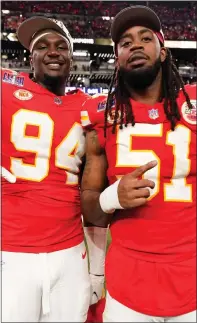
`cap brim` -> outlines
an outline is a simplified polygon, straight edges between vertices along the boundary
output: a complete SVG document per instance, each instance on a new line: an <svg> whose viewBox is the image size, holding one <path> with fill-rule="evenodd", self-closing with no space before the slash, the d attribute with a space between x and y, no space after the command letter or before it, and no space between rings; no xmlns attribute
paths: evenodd
<svg viewBox="0 0 197 323"><path fill-rule="evenodd" d="M26 20L20 25L17 31L17 35L18 39L23 46L28 49L33 36L33 35L42 30L48 29L52 29L57 31L63 35L65 36L65 34L62 29L62 28L57 25L56 23L51 20L48 19L48 18L36 16Z"/></svg>
<svg viewBox="0 0 197 323"><path fill-rule="evenodd" d="M111 37L114 42L118 42L123 32L127 29L134 26L141 26L146 27L156 32L160 32L161 28L161 24L159 19L155 12L150 9L150 8L142 6L132 6L134 7L129 7L124 9L117 14L112 23L111 30Z"/></svg>

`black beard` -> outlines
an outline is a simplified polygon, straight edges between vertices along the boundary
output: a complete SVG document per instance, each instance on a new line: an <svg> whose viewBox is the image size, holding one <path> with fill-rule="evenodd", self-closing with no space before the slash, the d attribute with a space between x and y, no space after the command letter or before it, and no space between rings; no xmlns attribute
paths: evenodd
<svg viewBox="0 0 197 323"><path fill-rule="evenodd" d="M48 87L55 90L56 89L57 89L61 86L62 86L63 83L65 83L65 77L55 76L51 76L47 74L44 74L43 80L42 82L48 89Z"/></svg>
<svg viewBox="0 0 197 323"><path fill-rule="evenodd" d="M160 58L158 58L153 66L147 67L143 67L131 70L125 69L127 68L121 67L119 68L119 72L122 80L127 83L130 88L137 90L143 90L150 86L156 78L161 68L162 64Z"/></svg>

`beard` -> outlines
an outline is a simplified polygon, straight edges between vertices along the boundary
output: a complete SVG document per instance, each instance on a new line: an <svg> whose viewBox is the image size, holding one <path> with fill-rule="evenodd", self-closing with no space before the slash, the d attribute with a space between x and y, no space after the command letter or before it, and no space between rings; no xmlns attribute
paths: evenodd
<svg viewBox="0 0 197 323"><path fill-rule="evenodd" d="M61 76L53 76L46 74L44 74L42 83L47 87L53 88L57 88L65 82L65 77Z"/></svg>
<svg viewBox="0 0 197 323"><path fill-rule="evenodd" d="M154 65L148 67L144 67L138 68L131 70L121 67L119 69L119 73L122 80L127 83L130 88L137 90L144 90L152 84L156 78L162 66L162 64L160 58L158 58L154 64Z"/></svg>

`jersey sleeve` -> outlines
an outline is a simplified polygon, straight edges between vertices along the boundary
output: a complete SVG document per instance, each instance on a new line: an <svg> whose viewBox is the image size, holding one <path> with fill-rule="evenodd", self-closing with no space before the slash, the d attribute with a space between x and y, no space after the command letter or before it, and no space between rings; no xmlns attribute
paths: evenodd
<svg viewBox="0 0 197 323"><path fill-rule="evenodd" d="M94 130L98 133L97 134L101 147L104 148L105 146L105 141L106 139L104 135L104 113L106 106L107 98L108 97L104 95L101 95L93 97L90 98L83 104L81 114L81 121L82 125L86 131Z"/></svg>

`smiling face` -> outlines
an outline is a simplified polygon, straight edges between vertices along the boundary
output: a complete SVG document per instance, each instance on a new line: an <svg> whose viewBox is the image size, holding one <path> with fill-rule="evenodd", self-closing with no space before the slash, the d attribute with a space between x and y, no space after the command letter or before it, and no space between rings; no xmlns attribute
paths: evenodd
<svg viewBox="0 0 197 323"><path fill-rule="evenodd" d="M71 55L68 42L56 33L52 33L44 35L34 45L31 57L31 65L34 71L34 76L37 81L43 83L46 77L53 78L58 80L66 81L68 77L70 72L71 62Z"/></svg>
<svg viewBox="0 0 197 323"><path fill-rule="evenodd" d="M123 33L117 45L116 49L117 59L116 63L121 73L126 77L129 82L131 86L144 88L150 85L154 80L158 74L161 69L161 63L165 60L166 56L166 48L161 47L160 43L157 37L152 30L141 26L136 26L128 29Z"/></svg>

